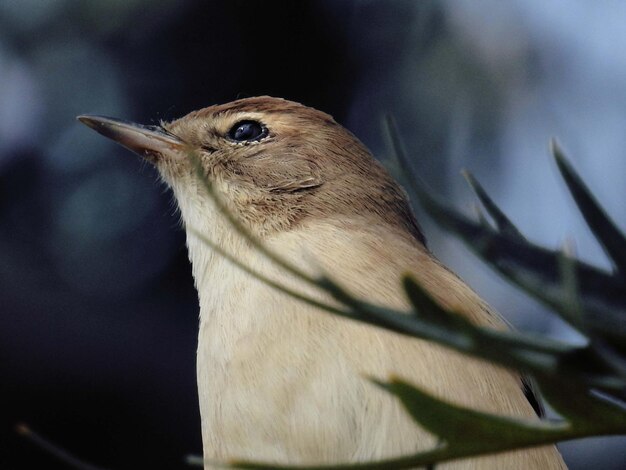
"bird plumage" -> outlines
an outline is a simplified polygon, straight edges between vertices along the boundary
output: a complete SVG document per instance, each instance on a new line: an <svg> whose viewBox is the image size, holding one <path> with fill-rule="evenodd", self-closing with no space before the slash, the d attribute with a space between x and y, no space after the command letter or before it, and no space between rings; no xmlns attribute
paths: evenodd
<svg viewBox="0 0 626 470"><path fill-rule="evenodd" d="M176 196L187 231L188 249L200 303L200 317L197 370L205 458L220 460L237 457L281 463L329 463L367 460L397 456L433 447L437 440L414 423L395 398L370 384L363 376L385 377L395 373L441 398L472 408L512 416L537 418L524 395L518 374L433 344L323 313L272 288L215 253L196 235L202 233L257 271L309 295L333 302L317 291L276 266L233 230L207 195L185 153L195 151L220 200L256 236L271 249L304 268L324 270L356 296L378 304L406 310L409 306L401 287L401 275L409 272L444 306L454 309L479 325L506 329L502 321L467 285L435 259L428 250L403 191L357 139L324 113L279 98L259 97L206 108L162 126L166 133L141 151L153 161ZM440 468L471 469L562 469L564 464L553 446L447 463ZM259 122L267 132L260 139L238 142L228 138L230 128L243 121Z"/></svg>

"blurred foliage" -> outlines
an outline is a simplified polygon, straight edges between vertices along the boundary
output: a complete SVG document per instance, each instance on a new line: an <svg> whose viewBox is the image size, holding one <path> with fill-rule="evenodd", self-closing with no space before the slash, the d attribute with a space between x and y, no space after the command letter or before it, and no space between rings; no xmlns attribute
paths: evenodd
<svg viewBox="0 0 626 470"><path fill-rule="evenodd" d="M626 324L623 320L626 313L626 238L599 205L553 140L551 147L558 167L583 216L615 266L611 273L577 260L567 250L555 251L540 247L528 241L491 199L475 178L466 172L466 178L495 224L495 229L480 212L478 221L471 220L440 202L413 176L409 178L411 195L418 199L435 221L458 236L481 258L509 280L552 308L554 312L585 336L587 342L581 346L515 331L498 331L473 325L456 312L444 309L410 276L404 277L404 288L412 305L410 314L378 306L353 297L327 275L311 276L268 250L248 233L228 212L214 193L195 156L190 155L208 192L236 230L249 239L258 250L282 268L330 295L339 302L340 307L328 305L267 279L197 232L208 245L248 272L281 291L333 314L385 328L401 334L433 341L464 353L531 375L539 385L545 399L562 418L558 420L530 420L499 416L462 407L440 400L398 377L371 381L398 398L415 421L439 437L439 445L428 451L383 461L327 466L283 466L241 461L230 462L232 466L240 468L351 468L366 469L411 468L467 457L542 445L589 436L626 434ZM407 176L412 174L393 123L389 119L389 133L399 165ZM189 462L201 464L202 459L193 459Z"/></svg>
<svg viewBox="0 0 626 470"><path fill-rule="evenodd" d="M123 1L27 0L0 2L0 272L2 316L0 343L5 411L0 428L0 468L50 468L55 464L13 435L13 424L24 419L44 434L109 467L182 465L180 454L201 448L194 367L197 303L182 234L170 204L171 195L149 186L157 173L94 135L74 126L76 113L94 112L149 122L177 117L206 104L230 101L238 95L271 94L297 100L332 114L381 155L377 114L390 108L408 127L404 139L420 160L421 173L449 200L456 200L458 186L450 184L450 170L470 165L494 194L507 194L500 200L535 239L549 240L561 203L541 166L531 160L538 150L525 145L544 141L552 133L558 133L586 154L603 154L603 160L580 161L586 179L619 222L619 192L607 193L607 187L617 188L623 171L622 106L625 62L619 60L624 8L617 1L591 7L586 2L570 2L566 15L549 2L329 1L236 0L205 2L194 0ZM508 303L507 317L536 329L560 328L554 321L538 317L532 306L482 284L481 271L469 266L472 281L495 302ZM590 460L603 468L620 464L624 446L613 439L613 449L595 442L577 447L567 463L587 469ZM536 223L521 222L537 200L549 200ZM581 256L588 256L591 236L574 227ZM474 261L447 250L446 262L461 268ZM543 189L540 196L525 198L520 188L528 182Z"/></svg>

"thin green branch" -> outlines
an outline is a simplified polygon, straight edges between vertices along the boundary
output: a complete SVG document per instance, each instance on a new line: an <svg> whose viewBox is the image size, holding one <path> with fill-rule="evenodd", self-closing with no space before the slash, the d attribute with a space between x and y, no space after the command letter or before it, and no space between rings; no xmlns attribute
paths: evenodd
<svg viewBox="0 0 626 470"><path fill-rule="evenodd" d="M451 329L406 313L370 304L354 298L336 283L325 276L313 278L278 256L253 237L237 220L215 194L198 160L194 155L189 155L196 166L198 176L221 212L237 231L265 256L279 266L310 284L326 292L350 309L344 310L333 307L329 310L327 305L314 300L296 291L285 289L280 285L266 278L259 278L269 285L307 303L349 319L361 321L385 328L401 334L434 341L463 352L529 373L548 374L558 371L573 377L579 372L574 361L568 361L568 357L584 357L588 350L554 341L517 333L496 331L477 327L469 324L462 329L451 331ZM610 376L595 374L591 369L585 378L595 385L606 390L622 389L625 383ZM229 259L252 274L258 274L236 261L230 254ZM224 251L205 238L211 247ZM438 307L441 316L446 314L445 310ZM424 291L425 297L430 295ZM451 316L457 314L448 312Z"/></svg>
<svg viewBox="0 0 626 470"><path fill-rule="evenodd" d="M246 240L260 253L280 267L308 283L312 285L317 286L321 279L311 276L296 266L271 251L260 241L254 236L250 232L232 213L225 205L216 192L207 176L199 158L194 152L189 152L188 157L194 166L197 175L208 195L213 201L220 214L228 221L238 234Z"/></svg>
<svg viewBox="0 0 626 470"><path fill-rule="evenodd" d="M66 465L77 470L106 470L102 467L99 467L80 459L73 454L35 432L31 428L25 424L21 423L16 426L16 430L17 434L32 442L37 447Z"/></svg>
<svg viewBox="0 0 626 470"><path fill-rule="evenodd" d="M270 287L288 295L307 304L331 313L348 318L355 319L355 316L346 310L340 309L327 303L322 302L299 292L273 280L248 266L229 253L192 226L188 229L205 244L221 256L226 259L237 267Z"/></svg>
<svg viewBox="0 0 626 470"><path fill-rule="evenodd" d="M567 396L559 402L562 412L573 417L572 422L532 421L485 413L443 401L399 379L392 378L389 382L375 382L381 387L398 397L412 417L423 426L440 437L440 444L432 449L409 456L368 462L326 465L291 465L265 464L236 460L229 462L233 467L248 469L335 470L359 470L404 469L425 466L487 454L496 454L512 450L529 448L551 444L557 442L602 434L620 434L626 432L626 415L615 406L590 395L584 390L578 395ZM579 416L571 411L578 410L581 404L587 414L583 420ZM574 389L576 393L582 390Z"/></svg>

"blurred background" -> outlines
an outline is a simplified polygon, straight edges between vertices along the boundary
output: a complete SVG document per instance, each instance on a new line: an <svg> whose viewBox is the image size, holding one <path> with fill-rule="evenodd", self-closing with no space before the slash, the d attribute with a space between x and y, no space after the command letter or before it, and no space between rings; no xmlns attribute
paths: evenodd
<svg viewBox="0 0 626 470"><path fill-rule="evenodd" d="M88 461L109 468L183 468L185 454L202 452L195 380L195 357L198 307L181 230L170 192L159 183L154 169L75 121L76 114L97 113L149 123L179 117L194 109L247 96L269 94L299 101L330 113L363 140L382 161L391 153L381 125L384 114L394 114L417 173L427 180L434 191L468 213L476 202L459 173L469 168L529 238L551 248L572 240L580 257L599 266L609 266L572 203L548 153L548 138L557 136L579 172L614 219L625 227L624 181L626 176L626 3L618 0L598 2L563 0L338 1L46 0L0 0L0 468L65 468L14 433L15 423L22 422ZM517 327L578 342L578 338L541 307L494 275L455 240L441 232L416 208L432 249ZM566 443L560 447L572 469L622 469L626 460L626 440L615 438Z"/></svg>

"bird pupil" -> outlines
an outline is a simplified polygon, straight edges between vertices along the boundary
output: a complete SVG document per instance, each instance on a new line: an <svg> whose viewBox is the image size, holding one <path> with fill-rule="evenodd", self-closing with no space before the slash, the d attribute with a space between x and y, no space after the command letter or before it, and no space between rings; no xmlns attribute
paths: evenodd
<svg viewBox="0 0 626 470"><path fill-rule="evenodd" d="M266 129L259 123L255 121L243 121L234 125L229 133L229 137L234 140L240 142L258 140L266 135Z"/></svg>
<svg viewBox="0 0 626 470"><path fill-rule="evenodd" d="M253 124L249 123L245 123L241 125L240 125L237 130L235 134L235 137L237 140L248 139L253 135L254 135L254 128Z"/></svg>

